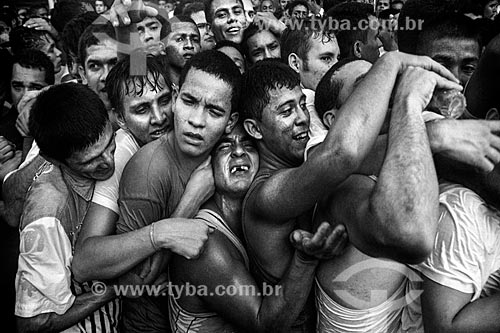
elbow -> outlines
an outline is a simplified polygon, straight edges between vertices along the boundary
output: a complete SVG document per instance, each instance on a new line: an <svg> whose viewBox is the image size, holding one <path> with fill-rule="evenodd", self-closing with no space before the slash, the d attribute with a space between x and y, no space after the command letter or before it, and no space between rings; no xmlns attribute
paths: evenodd
<svg viewBox="0 0 500 333"><path fill-rule="evenodd" d="M82 257L82 255L77 252L74 257L71 265L71 269L75 280L81 283L92 280L93 277L88 274L92 271L91 270L87 268Z"/></svg>
<svg viewBox="0 0 500 333"><path fill-rule="evenodd" d="M346 177L350 175L358 170L364 158L354 145L340 142L334 149L333 153L330 151L323 152L320 157L322 161L331 161L331 165L328 166L329 170L332 170L332 166L346 175Z"/></svg>

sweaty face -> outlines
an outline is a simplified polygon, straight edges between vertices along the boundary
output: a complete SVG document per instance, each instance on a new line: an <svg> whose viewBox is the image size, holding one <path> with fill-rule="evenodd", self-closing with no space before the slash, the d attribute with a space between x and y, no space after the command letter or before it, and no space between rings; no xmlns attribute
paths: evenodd
<svg viewBox="0 0 500 333"><path fill-rule="evenodd" d="M117 62L117 47L116 43L108 39L107 39L96 45L93 45L87 48L87 56L83 65L83 69L80 65L79 71L82 78L82 82L99 95L100 98L104 103L107 109L110 109L110 105L105 87L106 79L109 72Z"/></svg>
<svg viewBox="0 0 500 333"><path fill-rule="evenodd" d="M139 35L139 39L144 46L152 45L160 42L161 38L161 31L162 25L159 20L153 17L146 17L144 20L136 24Z"/></svg>
<svg viewBox="0 0 500 333"><path fill-rule="evenodd" d="M192 13L190 17L196 24L200 34L201 40L201 51L213 49L215 46L215 40L213 34L209 28L208 30L208 26L204 11L197 11L199 12Z"/></svg>
<svg viewBox="0 0 500 333"><path fill-rule="evenodd" d="M307 54L307 58L304 62L303 68L300 72L301 81L304 87L313 90L315 90L319 82L326 72L338 61L338 57L340 52L336 38L332 35L321 35L317 36L313 35L310 40L311 44L311 48Z"/></svg>
<svg viewBox="0 0 500 333"><path fill-rule="evenodd" d="M261 130L263 144L274 154L280 159L291 165L300 165L304 159L304 151L309 138L308 133L310 120L306 105L306 101L305 96L299 86L289 89L285 87L269 90L270 99L269 103L264 107L262 114L262 119L258 123Z"/></svg>
<svg viewBox="0 0 500 333"><path fill-rule="evenodd" d="M115 166L114 162L115 142L115 135L109 122L97 142L89 147L81 151L75 152L65 161L66 165L73 171L83 177L95 180L105 180L112 176Z"/></svg>
<svg viewBox="0 0 500 333"><path fill-rule="evenodd" d="M229 40L238 44L242 42L244 28L247 26L244 9L240 0L214 0L212 3L212 12L214 16L212 21L211 28L214 34L216 41Z"/></svg>
<svg viewBox="0 0 500 333"><path fill-rule="evenodd" d="M166 50L168 59L171 66L178 68L183 68L186 62L194 55L199 52L201 48L200 43L200 37L198 29L194 24L187 22L175 22L171 24L172 29L171 33L167 37Z"/></svg>
<svg viewBox="0 0 500 333"><path fill-rule="evenodd" d="M46 54L54 65L54 72L57 73L61 70L62 52L57 48L53 39L49 34L45 34L42 39L42 45L39 50Z"/></svg>
<svg viewBox="0 0 500 333"><path fill-rule="evenodd" d="M460 81L463 86L467 83L478 64L480 53L480 49L477 41L471 39L453 38L444 38L437 40L433 40L423 45L417 50L418 54L426 55L438 62L451 71Z"/></svg>
<svg viewBox="0 0 500 333"><path fill-rule="evenodd" d="M261 3L260 11L263 12L270 12L274 13L275 12L275 8L272 2L272 1L267 0L263 0Z"/></svg>
<svg viewBox="0 0 500 333"><path fill-rule="evenodd" d="M17 105L27 91L33 91L40 90L44 87L49 85L46 81L46 75L45 71L37 68L26 68L16 63L13 66L12 77L10 82L11 86L11 94L13 105L17 106Z"/></svg>
<svg viewBox="0 0 500 333"><path fill-rule="evenodd" d="M120 126L125 129L129 130L136 139L140 146L144 145L160 137L168 131L172 129L172 113L171 109L172 97L172 93L162 76L155 86L149 83L143 87L138 80L129 80L128 87L129 94L124 94L123 103L122 115L119 119ZM150 82L154 82L152 75L148 76ZM124 92L128 92L123 85Z"/></svg>
<svg viewBox="0 0 500 333"><path fill-rule="evenodd" d="M231 106L232 88L229 84L215 76L194 68L191 68L187 74L184 82L179 92L175 96L173 107L174 119L174 129L176 142L182 153L192 157L200 157L210 152L222 135L227 126L231 111Z"/></svg>
<svg viewBox="0 0 500 333"><path fill-rule="evenodd" d="M291 15L292 18L303 19L307 18L308 14L308 10L305 6L301 5L298 5L293 8Z"/></svg>
<svg viewBox="0 0 500 333"><path fill-rule="evenodd" d="M241 75L245 73L245 64L243 56L238 50L233 47L229 46L225 46L218 49L221 52L228 56L233 61L240 71Z"/></svg>
<svg viewBox="0 0 500 333"><path fill-rule="evenodd" d="M212 155L212 161L216 191L219 193L228 193L234 196L240 197L244 197L250 186L259 168L259 155L255 144L250 136L245 131L241 125L237 125L229 134L224 134L220 141L214 148Z"/></svg>
<svg viewBox="0 0 500 333"><path fill-rule="evenodd" d="M268 58L281 58L281 51L280 44L279 40L274 34L267 30L261 30L249 38L248 37L247 43L250 63L255 63L260 60Z"/></svg>

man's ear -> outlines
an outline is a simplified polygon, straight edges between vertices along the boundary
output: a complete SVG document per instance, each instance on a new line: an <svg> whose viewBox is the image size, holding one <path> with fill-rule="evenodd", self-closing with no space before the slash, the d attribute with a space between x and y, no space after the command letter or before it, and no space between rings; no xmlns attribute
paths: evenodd
<svg viewBox="0 0 500 333"><path fill-rule="evenodd" d="M235 126L239 118L239 114L240 113L236 112L231 113L231 114L225 129L225 134L227 134L231 133L231 132Z"/></svg>
<svg viewBox="0 0 500 333"><path fill-rule="evenodd" d="M253 119L245 119L243 123L243 125L246 131L249 135L255 139L260 140L262 139L262 135L260 127L257 121Z"/></svg>
<svg viewBox="0 0 500 333"><path fill-rule="evenodd" d="M302 69L303 64L302 63L302 59L300 59L296 53L291 53L288 57L288 64L295 72L300 73L300 72Z"/></svg>
<svg viewBox="0 0 500 333"><path fill-rule="evenodd" d="M322 119L323 123L328 129L332 127L335 120L336 109L330 109L323 114L323 118Z"/></svg>
<svg viewBox="0 0 500 333"><path fill-rule="evenodd" d="M362 58L362 42L358 40L356 40L352 47L353 47L353 56L357 58Z"/></svg>
<svg viewBox="0 0 500 333"><path fill-rule="evenodd" d="M121 129L125 130L128 129L128 128L125 122L122 112L116 112L116 110L114 108L110 111L113 112L115 114L115 118L117 123Z"/></svg>
<svg viewBox="0 0 500 333"><path fill-rule="evenodd" d="M500 120L500 114L497 108L490 108L487 113L485 117L486 120Z"/></svg>
<svg viewBox="0 0 500 333"><path fill-rule="evenodd" d="M78 72L82 81L82 84L87 85L88 83L87 79L86 78L85 71L82 65L78 65Z"/></svg>
<svg viewBox="0 0 500 333"><path fill-rule="evenodd" d="M172 100L171 107L172 113L175 113L175 109L176 101L178 97L179 93L179 89L178 89L177 85L172 85Z"/></svg>

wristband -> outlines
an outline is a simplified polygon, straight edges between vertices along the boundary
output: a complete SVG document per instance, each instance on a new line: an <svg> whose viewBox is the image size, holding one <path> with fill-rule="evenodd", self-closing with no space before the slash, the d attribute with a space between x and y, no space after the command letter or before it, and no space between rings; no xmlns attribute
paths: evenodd
<svg viewBox="0 0 500 333"><path fill-rule="evenodd" d="M155 251L158 251L159 249L159 248L156 244L154 238L154 223L155 225L154 221L150 226L150 233L149 231L150 239L151 243Z"/></svg>

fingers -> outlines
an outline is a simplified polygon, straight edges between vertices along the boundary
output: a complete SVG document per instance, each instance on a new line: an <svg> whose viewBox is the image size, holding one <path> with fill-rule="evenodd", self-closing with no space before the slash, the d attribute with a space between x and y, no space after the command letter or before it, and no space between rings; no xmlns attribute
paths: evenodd
<svg viewBox="0 0 500 333"><path fill-rule="evenodd" d="M330 249L330 255L340 255L346 247L348 240L346 229L344 225L337 225L328 237L325 243L325 248Z"/></svg>
<svg viewBox="0 0 500 333"><path fill-rule="evenodd" d="M500 120L489 120L485 122L492 132L500 135Z"/></svg>
<svg viewBox="0 0 500 333"><path fill-rule="evenodd" d="M447 68L440 64L428 57L429 61L429 67L425 69L430 70L438 74L442 77L446 78L449 80L458 84L460 82ZM455 88L451 88L449 89L453 89Z"/></svg>
<svg viewBox="0 0 500 333"><path fill-rule="evenodd" d="M146 14L146 16L157 16L158 14L158 13L157 9L156 9L152 7L146 6L145 5L144 10Z"/></svg>
<svg viewBox="0 0 500 333"><path fill-rule="evenodd" d="M322 248L329 235L331 232L332 227L331 226L328 222L322 222L313 236L313 238L309 240L308 238L304 238L304 246L306 247L313 252Z"/></svg>
<svg viewBox="0 0 500 333"><path fill-rule="evenodd" d="M148 258L142 262L141 266L141 270L139 274L140 278L143 279L144 279L150 274L151 270L151 265L150 258Z"/></svg>
<svg viewBox="0 0 500 333"><path fill-rule="evenodd" d="M458 83L454 80L452 81L448 79L441 76L436 76L436 87L440 89L451 90L457 90L462 91L463 89L463 87Z"/></svg>

